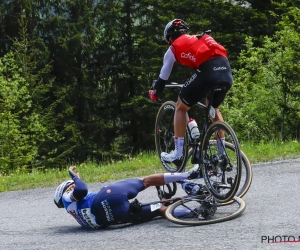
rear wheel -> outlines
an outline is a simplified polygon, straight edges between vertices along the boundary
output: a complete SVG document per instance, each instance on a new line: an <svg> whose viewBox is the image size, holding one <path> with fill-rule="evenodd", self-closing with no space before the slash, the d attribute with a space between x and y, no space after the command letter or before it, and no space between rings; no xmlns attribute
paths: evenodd
<svg viewBox="0 0 300 250"><path fill-rule="evenodd" d="M160 108L157 115L155 125L155 140L156 150L159 157L165 169L169 172L180 172L184 168L187 158L188 152L187 148L187 144L188 138L186 133L185 137L184 144L182 161L177 164L170 163L164 162L161 158L161 152L165 152L169 153L173 151L175 147L174 142L174 118L176 103L172 101L168 101L163 103Z"/></svg>
<svg viewBox="0 0 300 250"><path fill-rule="evenodd" d="M202 172L207 189L218 202L228 202L235 196L240 184L242 164L241 163L241 155L239 143L234 131L226 122L218 121L210 125L204 138L200 152L202 161L203 161ZM216 147L209 142L216 139L221 143L221 136L224 132L225 136L225 140L232 145L232 150L227 150L224 144L220 143Z"/></svg>
<svg viewBox="0 0 300 250"><path fill-rule="evenodd" d="M241 177L239 187L237 192L236 195L237 196L241 198L246 194L250 187L251 186L253 174L252 167L247 157L244 153L245 152L240 151L241 153L241 161L242 165L241 172ZM234 151L234 146L230 143L226 142L225 146L230 150Z"/></svg>
<svg viewBox="0 0 300 250"><path fill-rule="evenodd" d="M166 211L165 215L168 220L174 223L182 225L187 225L194 226L203 225L222 222L230 220L236 218L241 215L244 211L246 207L245 203L242 199L238 197L234 197L233 202L229 205L223 206L225 205L217 202L217 207L214 215L206 219L202 215L199 211L199 206L201 206L202 201L205 196L197 196L185 198L176 202L173 204L169 205Z"/></svg>

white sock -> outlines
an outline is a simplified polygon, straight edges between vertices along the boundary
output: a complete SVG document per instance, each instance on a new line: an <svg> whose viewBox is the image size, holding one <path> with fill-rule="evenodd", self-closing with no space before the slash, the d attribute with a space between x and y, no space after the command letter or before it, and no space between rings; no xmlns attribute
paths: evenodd
<svg viewBox="0 0 300 250"><path fill-rule="evenodd" d="M181 157L183 153L184 137L174 137L174 142L175 146L174 155L177 157Z"/></svg>
<svg viewBox="0 0 300 250"><path fill-rule="evenodd" d="M183 179L187 179L190 175L190 173L188 172L183 172L181 173L165 173L164 176L164 180L165 184L172 183L170 182L175 182Z"/></svg>

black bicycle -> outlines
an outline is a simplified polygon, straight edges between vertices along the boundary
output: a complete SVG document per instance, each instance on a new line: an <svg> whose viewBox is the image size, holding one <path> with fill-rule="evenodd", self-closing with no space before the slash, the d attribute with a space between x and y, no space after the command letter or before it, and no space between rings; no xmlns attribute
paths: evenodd
<svg viewBox="0 0 300 250"><path fill-rule="evenodd" d="M187 164L189 160L193 166L198 165L199 177L203 177L206 186L209 192L218 202L225 203L231 201L238 191L243 195L248 189L252 180L252 171L248 160L241 151L238 139L233 129L225 122L219 121L212 123L210 117L214 117L215 110L211 105L214 92L220 91L222 86L212 90L208 97L208 105L198 102L196 106L201 107L204 111L202 131L199 138L194 139L188 125L186 131L184 148L182 160L177 165L163 161L160 156L162 152L171 152L174 148L174 127L173 123L176 103L172 101L167 101L162 104L157 115L155 125L155 142L157 152L165 169L170 172L178 172L189 169ZM242 171L242 162L249 173L247 173L246 186L239 190ZM220 145L218 146L217 140L221 138L219 134L224 132L226 144L221 144L222 149L220 153ZM172 83L165 88L182 88L182 84ZM185 120L189 121L188 113Z"/></svg>

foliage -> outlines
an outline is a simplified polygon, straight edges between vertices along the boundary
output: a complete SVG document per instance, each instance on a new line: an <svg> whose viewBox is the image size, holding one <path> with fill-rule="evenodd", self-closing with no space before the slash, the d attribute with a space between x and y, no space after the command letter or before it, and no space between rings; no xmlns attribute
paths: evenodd
<svg viewBox="0 0 300 250"><path fill-rule="evenodd" d="M298 45L300 41L299 28L300 21L299 16L299 8L292 8L286 13L278 24L278 31L271 37L265 37L264 45L260 48L253 46L252 37L247 39L247 49L241 52L239 60L240 64L243 65L241 69L235 71L235 82L231 99L227 101L227 105L226 116L230 124L232 124L239 133L240 138L260 140L268 140L278 138L282 140L297 138L299 141L299 120L300 116L299 101L299 91L300 87L299 80L300 67L299 60L299 54L300 50Z"/></svg>
<svg viewBox="0 0 300 250"><path fill-rule="evenodd" d="M13 39L13 45L12 52L6 54L3 58L2 78L1 82L3 90L1 100L3 104L2 108L1 131L3 133L2 140L2 158L4 162L1 166L2 171L18 168L32 169L34 167L42 167L53 161L51 154L47 147L52 142L60 139L53 125L53 108L55 105L48 98L49 92L52 86L53 77L50 74L51 67L48 60L49 53L42 40L32 34L29 37L26 17L22 13L19 20L20 30L20 39Z"/></svg>
<svg viewBox="0 0 300 250"><path fill-rule="evenodd" d="M159 105L148 100L148 90L153 80L158 77L167 45L163 40L163 33L166 23L175 18L184 18L190 26L190 33L197 34L210 28L215 39L227 48L231 64L234 71L235 83L222 109L227 120L238 133L241 140L253 139L259 141L277 137L284 138L299 138L299 95L298 62L299 22L297 1L259 1L187 0L181 1L167 0L103 0L99 1L59 0L36 1L30 0L0 0L0 57L3 64L1 71L1 86L8 91L1 93L1 101L4 105L0 108L3 113L1 139L3 148L13 147L13 151L3 151L3 164L0 169L60 167L73 162L84 162L88 160L96 162L113 161L143 150L154 150L153 128ZM190 69L175 64L169 81L184 82L192 73ZM176 100L178 94L177 90L167 90L160 98ZM5 75L9 64L11 76Z"/></svg>
<svg viewBox="0 0 300 250"><path fill-rule="evenodd" d="M12 53L9 53L0 60L0 85L1 89L0 100L1 104L0 117L0 141L1 159L0 168L1 172L5 172L19 167L35 164L35 158L38 153L39 133L42 129L39 122L39 114L29 112L32 106L32 104L28 84L21 75L21 71L18 67ZM28 124L28 127L23 127L24 123Z"/></svg>

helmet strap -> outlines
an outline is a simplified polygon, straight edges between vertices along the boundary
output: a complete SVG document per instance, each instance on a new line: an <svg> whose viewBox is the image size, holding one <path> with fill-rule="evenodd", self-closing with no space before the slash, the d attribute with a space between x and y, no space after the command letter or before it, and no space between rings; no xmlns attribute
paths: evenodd
<svg viewBox="0 0 300 250"><path fill-rule="evenodd" d="M183 29L179 30L177 34L172 36L170 36L168 43L170 45L179 37L182 35L187 33L187 30L186 29ZM171 38L171 43L170 41Z"/></svg>

